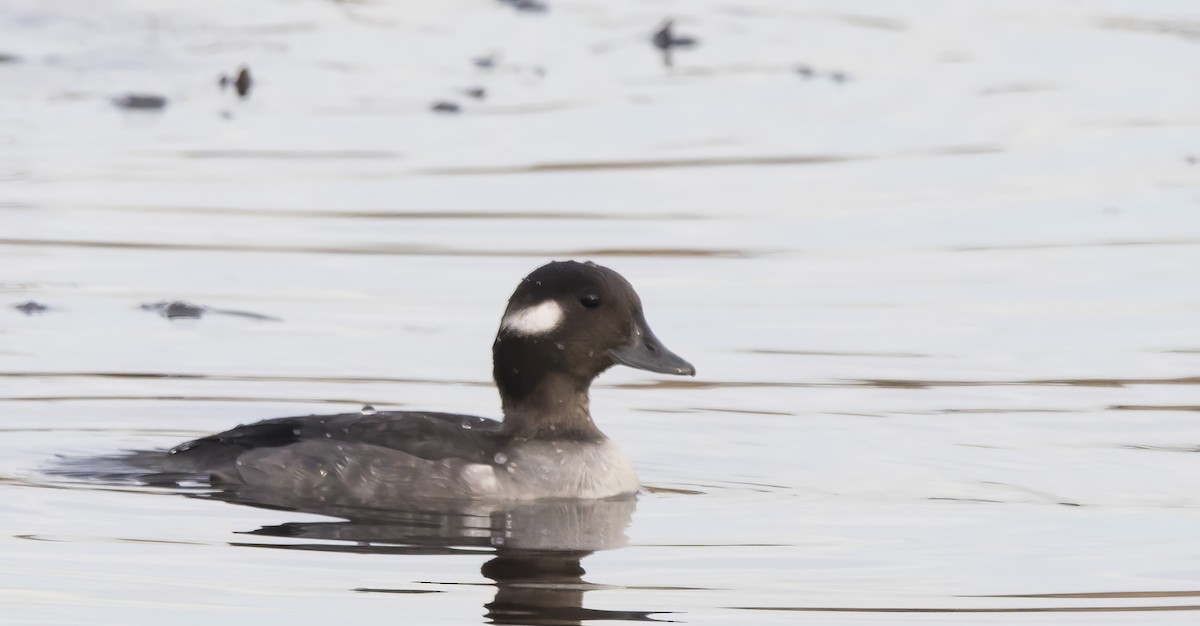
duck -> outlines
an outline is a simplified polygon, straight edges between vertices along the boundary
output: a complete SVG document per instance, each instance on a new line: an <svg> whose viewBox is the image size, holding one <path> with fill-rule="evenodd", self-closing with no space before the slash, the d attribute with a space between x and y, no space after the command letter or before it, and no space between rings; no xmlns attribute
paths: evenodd
<svg viewBox="0 0 1200 626"><path fill-rule="evenodd" d="M641 485L629 457L597 427L590 410L589 389L596 377L617 364L668 375L695 376L695 367L665 347L648 326L640 297L629 282L614 270L591 262L557 261L543 265L522 279L509 299L492 346L494 380L501 399L502 420L454 413L419 411L374 411L268 419L183 443L163 453L159 470L205 475L212 485L239 487L290 501L303 500L328 505L366 505L423 498L462 500L519 501L550 499L600 499L632 497Z"/></svg>

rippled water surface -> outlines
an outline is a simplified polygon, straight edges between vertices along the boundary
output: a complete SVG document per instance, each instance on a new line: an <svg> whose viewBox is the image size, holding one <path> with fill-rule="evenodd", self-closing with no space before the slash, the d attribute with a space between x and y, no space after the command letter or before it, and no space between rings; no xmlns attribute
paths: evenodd
<svg viewBox="0 0 1200 626"><path fill-rule="evenodd" d="M1183 1L1032 2L554 1L541 13L501 2L123 1L8 0L0 5L0 623L22 624L241 623L577 623L601 620L706 623L1194 624L1200 606L1200 65L1200 5ZM631 455L647 491L634 503L569 503L303 512L248 506L199 484L183 489L57 474L64 461L171 444L261 418L319 412L422 408L497 416L489 347L506 299L521 276L550 259L592 259L620 271L639 288L656 334L700 371L687 381L620 369L601 377L591 401L599 425ZM668 70L648 39L666 15L699 46L677 50ZM216 83L245 63L255 79L244 100ZM166 97L161 110L120 108L115 100L134 93ZM460 112L431 112L443 100Z"/></svg>

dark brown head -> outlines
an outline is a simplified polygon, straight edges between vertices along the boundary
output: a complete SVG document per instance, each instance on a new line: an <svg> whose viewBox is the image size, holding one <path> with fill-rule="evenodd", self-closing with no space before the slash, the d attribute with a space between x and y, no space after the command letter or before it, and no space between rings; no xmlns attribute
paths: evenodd
<svg viewBox="0 0 1200 626"><path fill-rule="evenodd" d="M522 280L510 299L493 347L495 381L505 398L518 398L533 390L546 375L564 378L586 387L600 373L618 363L645 370L676 375L695 375L695 370L689 363L665 348L650 330L643 313L641 300L628 281L612 270L589 262L551 262L539 268Z"/></svg>

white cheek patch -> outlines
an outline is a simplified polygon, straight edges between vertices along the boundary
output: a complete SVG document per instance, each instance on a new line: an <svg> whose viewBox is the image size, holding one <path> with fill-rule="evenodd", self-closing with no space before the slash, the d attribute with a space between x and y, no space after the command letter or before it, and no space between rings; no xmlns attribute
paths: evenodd
<svg viewBox="0 0 1200 626"><path fill-rule="evenodd" d="M502 321L501 327L517 334L524 335L538 335L550 332L559 324L563 316L563 310L559 304L553 300L548 300L539 304L515 311L504 317Z"/></svg>

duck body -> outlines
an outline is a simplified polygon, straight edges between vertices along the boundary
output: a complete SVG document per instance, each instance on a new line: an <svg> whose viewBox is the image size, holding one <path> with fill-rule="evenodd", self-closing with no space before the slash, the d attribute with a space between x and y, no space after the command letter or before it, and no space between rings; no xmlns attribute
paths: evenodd
<svg viewBox="0 0 1200 626"><path fill-rule="evenodd" d="M640 487L630 460L611 439L528 439L505 435L501 421L466 415L404 411L269 419L189 442L169 451L169 471L208 474L213 484L252 485L260 491L286 493L327 504L348 505L399 501L408 498L440 498L500 500L526 500L548 498L609 498L634 494Z"/></svg>
<svg viewBox="0 0 1200 626"><path fill-rule="evenodd" d="M543 266L524 279L511 297L493 346L493 375L501 396L504 420L439 412L396 411L276 418L238 427L176 446L154 463L163 472L207 475L213 484L251 487L258 493L330 504L368 506L414 498L442 498L470 500L598 499L634 495L640 486L628 457L596 427L590 415L588 390L595 377L616 363L676 375L695 375L691 365L665 348L650 331L634 288L616 272L591 263L559 262Z"/></svg>

